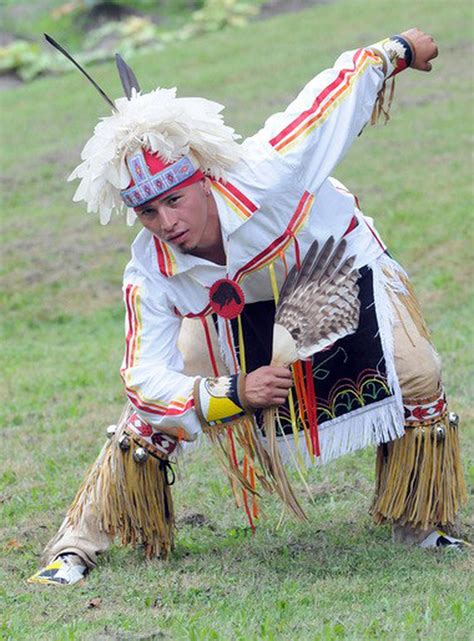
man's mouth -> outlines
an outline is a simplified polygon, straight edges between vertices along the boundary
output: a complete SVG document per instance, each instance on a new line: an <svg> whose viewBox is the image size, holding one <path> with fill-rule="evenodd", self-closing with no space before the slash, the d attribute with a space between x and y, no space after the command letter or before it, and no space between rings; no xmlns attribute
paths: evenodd
<svg viewBox="0 0 474 641"><path fill-rule="evenodd" d="M184 241L188 232L186 229L185 231L181 232L170 237L166 239L168 243L169 242L173 243L178 244L183 241Z"/></svg>

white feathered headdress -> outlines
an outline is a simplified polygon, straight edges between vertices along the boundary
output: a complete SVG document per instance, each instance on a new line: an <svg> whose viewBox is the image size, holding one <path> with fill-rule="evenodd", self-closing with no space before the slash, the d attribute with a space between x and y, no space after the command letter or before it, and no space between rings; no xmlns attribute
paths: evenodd
<svg viewBox="0 0 474 641"><path fill-rule="evenodd" d="M224 106L202 98L176 98L176 89L157 89L147 94L141 93L139 84L132 70L117 53L116 64L126 97L113 101L91 76L68 51L50 36L45 34L46 41L72 62L94 87L112 109L112 115L101 119L81 153L82 163L73 171L68 180L79 178L81 182L74 196L74 201L86 201L88 212L99 212L101 224L108 224L113 209L120 213L126 208L120 194L121 190L126 190L132 179L126 160L139 150L144 149L159 156L164 163L172 163L187 155L186 169L198 169L204 174L217 179L225 179L227 170L240 158L240 146L235 142L238 138L233 129L224 125L222 111ZM136 217L132 208L127 211L127 223L132 224Z"/></svg>
<svg viewBox="0 0 474 641"><path fill-rule="evenodd" d="M217 179L225 179L226 171L240 158L240 147L236 141L238 137L232 128L225 125L221 113L224 107L217 103L201 98L176 98L176 89L158 89L143 95L133 90L130 98L120 98L114 102L116 111L110 116L101 119L81 153L82 163L73 171L68 180L79 178L81 182L74 196L74 201L86 201L88 212L99 212L101 224L108 224L113 208L120 214L125 207L119 192L126 189L132 179L125 159L142 147L156 154L165 162L173 162L185 155L191 156L204 174ZM130 208L126 219L131 224L136 216Z"/></svg>

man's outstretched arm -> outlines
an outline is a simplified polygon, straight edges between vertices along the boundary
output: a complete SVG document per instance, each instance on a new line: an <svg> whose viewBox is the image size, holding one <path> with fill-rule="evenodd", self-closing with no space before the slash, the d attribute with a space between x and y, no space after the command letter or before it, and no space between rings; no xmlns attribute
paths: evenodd
<svg viewBox="0 0 474 641"><path fill-rule="evenodd" d="M426 71L431 70L431 61L437 56L438 50L432 37L415 28L366 47L343 53L333 67L322 72L311 80L285 110L270 117L260 131L245 143L280 161L282 170L292 174L293 180L299 180L303 189L315 193L324 181L329 177L352 143L370 119L385 82L391 77L410 66L417 70Z"/></svg>

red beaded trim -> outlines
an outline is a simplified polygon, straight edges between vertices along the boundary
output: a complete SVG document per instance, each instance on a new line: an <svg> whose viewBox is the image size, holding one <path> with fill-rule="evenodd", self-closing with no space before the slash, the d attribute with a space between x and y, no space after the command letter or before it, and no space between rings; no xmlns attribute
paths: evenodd
<svg viewBox="0 0 474 641"><path fill-rule="evenodd" d="M154 431L152 427L140 418L137 413L133 413L128 420L124 431L135 441L153 455L163 459L167 459L175 449L177 445L176 440L158 431Z"/></svg>
<svg viewBox="0 0 474 641"><path fill-rule="evenodd" d="M443 388L440 393L434 398L421 401L411 401L408 399L404 401L405 422L407 426L421 423L426 424L437 422L445 418L447 411L447 403L445 394Z"/></svg>

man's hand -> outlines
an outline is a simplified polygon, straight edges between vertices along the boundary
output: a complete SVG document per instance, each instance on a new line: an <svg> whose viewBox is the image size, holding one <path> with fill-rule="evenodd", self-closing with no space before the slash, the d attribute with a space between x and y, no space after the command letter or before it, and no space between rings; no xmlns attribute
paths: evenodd
<svg viewBox="0 0 474 641"><path fill-rule="evenodd" d="M400 34L400 35L408 40L412 46L414 53L414 59L411 65L412 68L422 71L430 72L432 68L430 61L438 56L438 47L434 41L433 37L417 28L412 28Z"/></svg>
<svg viewBox="0 0 474 641"><path fill-rule="evenodd" d="M254 409L264 408L274 406L278 406L284 403L288 395L288 391L292 385L292 376L290 370L285 367L264 366L248 374L245 380L245 394L247 403Z"/></svg>

